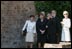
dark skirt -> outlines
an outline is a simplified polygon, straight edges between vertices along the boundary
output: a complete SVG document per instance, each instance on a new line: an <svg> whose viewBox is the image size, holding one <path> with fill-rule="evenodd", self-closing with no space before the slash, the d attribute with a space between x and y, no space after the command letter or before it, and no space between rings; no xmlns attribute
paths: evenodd
<svg viewBox="0 0 72 49"><path fill-rule="evenodd" d="M59 36L55 34L48 34L47 37L47 43L55 44L59 44Z"/></svg>
<svg viewBox="0 0 72 49"><path fill-rule="evenodd" d="M37 35L37 42L40 43L46 43L47 39L47 35L43 35L45 34L41 35Z"/></svg>

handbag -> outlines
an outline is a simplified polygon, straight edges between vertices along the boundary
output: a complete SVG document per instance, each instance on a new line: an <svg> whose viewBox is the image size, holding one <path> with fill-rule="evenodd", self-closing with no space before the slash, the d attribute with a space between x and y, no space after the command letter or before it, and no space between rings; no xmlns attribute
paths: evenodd
<svg viewBox="0 0 72 49"><path fill-rule="evenodd" d="M27 32L27 29L25 27L25 30L23 32L23 36L26 36Z"/></svg>

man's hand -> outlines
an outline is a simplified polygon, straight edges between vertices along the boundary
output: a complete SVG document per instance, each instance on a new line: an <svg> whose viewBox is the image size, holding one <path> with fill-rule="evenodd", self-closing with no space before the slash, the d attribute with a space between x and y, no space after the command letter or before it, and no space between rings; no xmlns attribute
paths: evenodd
<svg viewBox="0 0 72 49"><path fill-rule="evenodd" d="M45 27L48 28L48 26Z"/></svg>

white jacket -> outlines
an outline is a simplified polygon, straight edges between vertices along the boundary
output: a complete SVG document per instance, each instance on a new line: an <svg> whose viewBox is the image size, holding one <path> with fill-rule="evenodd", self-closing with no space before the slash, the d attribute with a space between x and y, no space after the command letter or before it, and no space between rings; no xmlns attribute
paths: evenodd
<svg viewBox="0 0 72 49"><path fill-rule="evenodd" d="M63 27L62 30L62 36L61 41L70 41L70 33L69 29L71 26L71 22L69 18L65 19L64 17L63 22L64 25L61 27Z"/></svg>
<svg viewBox="0 0 72 49"><path fill-rule="evenodd" d="M36 33L36 22L35 21L31 22L30 20L27 20L22 30L22 31L26 29L24 28L27 28L27 32L31 32Z"/></svg>

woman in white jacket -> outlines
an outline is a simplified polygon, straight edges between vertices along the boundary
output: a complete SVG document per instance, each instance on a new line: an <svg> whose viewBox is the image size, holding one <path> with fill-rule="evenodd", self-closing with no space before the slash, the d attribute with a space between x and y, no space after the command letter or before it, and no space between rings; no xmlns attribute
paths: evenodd
<svg viewBox="0 0 72 49"><path fill-rule="evenodd" d="M26 27L27 33L25 39L26 43L27 43L26 47L27 49L29 44L30 48L34 47L33 46L34 38L34 36L36 32L36 22L34 20L35 16L33 15L31 15L30 18L30 20L27 20L22 30L23 31L24 31Z"/></svg>
<svg viewBox="0 0 72 49"><path fill-rule="evenodd" d="M64 11L63 14L64 17L61 23L62 25L62 32L61 41L68 42L70 41L70 33L69 29L71 26L71 22L69 18L68 17L68 12L66 11Z"/></svg>

